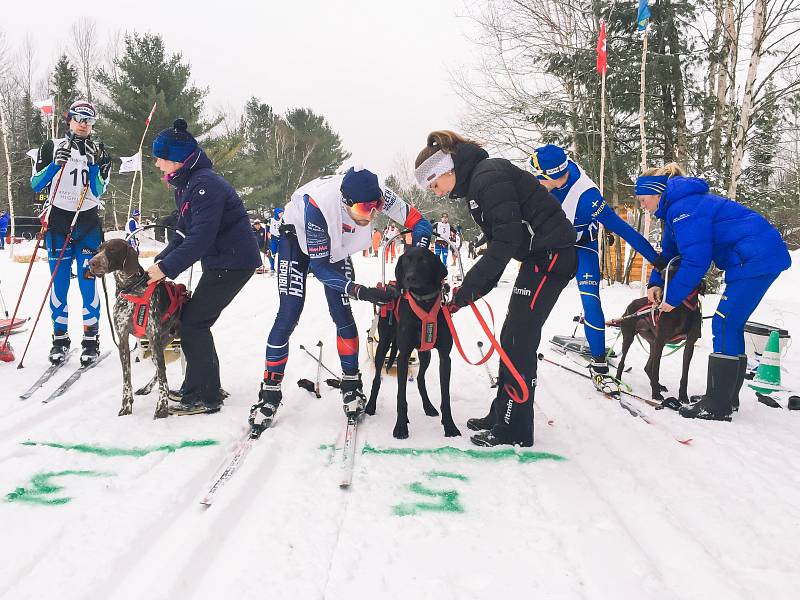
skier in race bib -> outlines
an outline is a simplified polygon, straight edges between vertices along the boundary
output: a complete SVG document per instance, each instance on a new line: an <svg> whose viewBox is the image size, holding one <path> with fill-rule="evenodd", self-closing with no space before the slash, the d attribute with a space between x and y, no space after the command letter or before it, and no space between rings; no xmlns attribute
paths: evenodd
<svg viewBox="0 0 800 600"><path fill-rule="evenodd" d="M110 174L111 160L104 148L92 139L92 129L97 119L97 110L91 103L82 100L72 103L66 114L70 131L63 138L46 141L40 148L31 186L38 193L50 186L47 204L49 208L48 231L45 239L51 273L54 271L74 217L79 212L70 241L66 247L54 281L50 296L50 307L53 326L53 343L49 356L50 363L57 364L64 361L71 343L68 331L68 311L67 302L72 262L76 262L78 283L83 301L83 331L81 363L88 366L99 357L99 334L100 302L95 279L89 276L88 262L94 255L101 242L101 224L98 214L100 199L106 188Z"/></svg>
<svg viewBox="0 0 800 600"><path fill-rule="evenodd" d="M643 236L629 225L606 203L597 186L577 164L568 158L566 152L559 146L549 144L534 150L528 161L528 166L543 186L561 202L562 208L575 227L577 236L576 247L578 262L576 277L584 314L584 330L592 357L589 366L590 374L596 388L603 393L619 392L618 381L610 375L606 356L605 333L605 320L600 297L601 273L598 246L598 230L600 224L623 239L649 262L660 269L666 266L666 262Z"/></svg>
<svg viewBox="0 0 800 600"><path fill-rule="evenodd" d="M448 213L442 213L440 221L435 224L435 232L437 236L434 241L434 247L436 256L440 259L445 267L447 267L447 260L449 248L448 242L449 242L451 235L451 229L448 220Z"/></svg>
<svg viewBox="0 0 800 600"><path fill-rule="evenodd" d="M137 251L137 255L139 252L139 246L137 238L133 233L137 231L140 225L138 219L140 216L140 212L138 209L134 209L126 225L126 232L128 236L128 244Z"/></svg>
<svg viewBox="0 0 800 600"><path fill-rule="evenodd" d="M270 219L269 224L269 251L268 256L270 264L270 270L274 275L275 269L275 261L278 251L281 237L280 228L282 221L284 209L283 207L277 207L273 209L273 215Z"/></svg>
<svg viewBox="0 0 800 600"><path fill-rule="evenodd" d="M730 421L734 409L738 410L740 390L744 382L747 366L744 338L744 325L779 274L791 266L791 258L781 234L760 214L734 201L710 193L708 185L703 179L685 176L678 164L671 163L663 167L647 169L636 181L635 192L642 207L664 221L662 243L664 259L681 256L679 267L666 286L661 274L655 271L651 274L647 298L659 307L660 312L670 312L684 300L698 285L713 261L717 268L725 272L725 286L712 320L713 353L709 355L706 395L692 398L696 403L681 408L679 412L683 417Z"/></svg>
<svg viewBox="0 0 800 600"><path fill-rule="evenodd" d="M350 299L363 300L377 304L388 303L400 294L394 287L369 287L356 283L350 256L369 247L372 239L374 217L380 212L412 231L415 245L426 248L430 242L432 226L421 214L388 188L381 189L376 174L356 166L343 175L325 176L309 182L294 192L285 210L278 253L278 279L279 309L267 340L264 376L257 403L252 407L249 421L255 438L270 426L282 399L281 386L289 354L289 340L302 312L306 295L306 279L310 270L323 285L329 311L336 326L337 348L343 373L341 389L345 413L349 418L363 411L365 398L358 366L358 334L350 305Z"/></svg>

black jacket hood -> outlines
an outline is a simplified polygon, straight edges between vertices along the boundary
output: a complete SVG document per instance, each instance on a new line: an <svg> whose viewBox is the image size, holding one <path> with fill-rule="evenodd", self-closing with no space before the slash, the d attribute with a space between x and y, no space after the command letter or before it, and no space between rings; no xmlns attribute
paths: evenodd
<svg viewBox="0 0 800 600"><path fill-rule="evenodd" d="M449 197L453 199L466 197L473 170L482 161L490 157L482 147L466 142L457 145L456 150L453 156L456 184Z"/></svg>

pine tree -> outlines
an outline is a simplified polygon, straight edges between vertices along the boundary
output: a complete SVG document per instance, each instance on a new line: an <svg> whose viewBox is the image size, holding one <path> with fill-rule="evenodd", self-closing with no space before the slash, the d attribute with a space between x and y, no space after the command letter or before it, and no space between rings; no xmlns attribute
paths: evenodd
<svg viewBox="0 0 800 600"><path fill-rule="evenodd" d="M70 105L78 98L78 93L77 84L78 76L76 68L71 64L66 54L62 54L59 58L55 66L49 82L49 93L53 96L55 105L54 110L54 119L56 119L56 138L64 131L64 123L62 119Z"/></svg>
<svg viewBox="0 0 800 600"><path fill-rule="evenodd" d="M170 193L160 182L160 175L155 168L150 153L154 137L162 130L170 126L178 116L187 120L189 132L198 137L206 133L219 123L220 119L207 121L202 118L203 104L209 89L195 86L191 82L191 70L180 53L169 54L160 35L134 33L125 36L125 49L121 57L115 61L116 78L101 68L97 77L109 100L99 106L101 118L95 127L107 149L115 158L132 155L137 151L148 115L154 102L157 102L157 108L143 145L143 170L144 182L143 205L150 212L169 212L172 208L173 200ZM112 188L119 196L128 199L130 176L123 175L112 179Z"/></svg>

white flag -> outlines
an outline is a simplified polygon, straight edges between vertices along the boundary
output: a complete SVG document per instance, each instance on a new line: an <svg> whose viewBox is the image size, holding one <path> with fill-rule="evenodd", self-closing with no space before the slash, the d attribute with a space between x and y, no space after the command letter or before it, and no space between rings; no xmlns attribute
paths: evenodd
<svg viewBox="0 0 800 600"><path fill-rule="evenodd" d="M128 172L141 171L142 164L141 159L141 152L137 152L135 155L128 157L120 157L121 163L119 173L124 173Z"/></svg>
<svg viewBox="0 0 800 600"><path fill-rule="evenodd" d="M29 150L26 154L32 161L32 175L36 174L35 173L35 169L36 163L38 159L39 150L38 148L34 148Z"/></svg>

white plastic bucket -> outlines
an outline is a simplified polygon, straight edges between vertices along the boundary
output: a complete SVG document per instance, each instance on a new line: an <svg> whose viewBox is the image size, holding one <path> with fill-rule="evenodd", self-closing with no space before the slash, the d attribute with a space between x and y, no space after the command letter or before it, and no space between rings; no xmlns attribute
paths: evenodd
<svg viewBox="0 0 800 600"><path fill-rule="evenodd" d="M780 352L783 357L791 339L788 331L779 327L751 321L747 321L744 328L744 332L746 352L749 355L761 356L763 352L772 330L778 331L780 338Z"/></svg>

